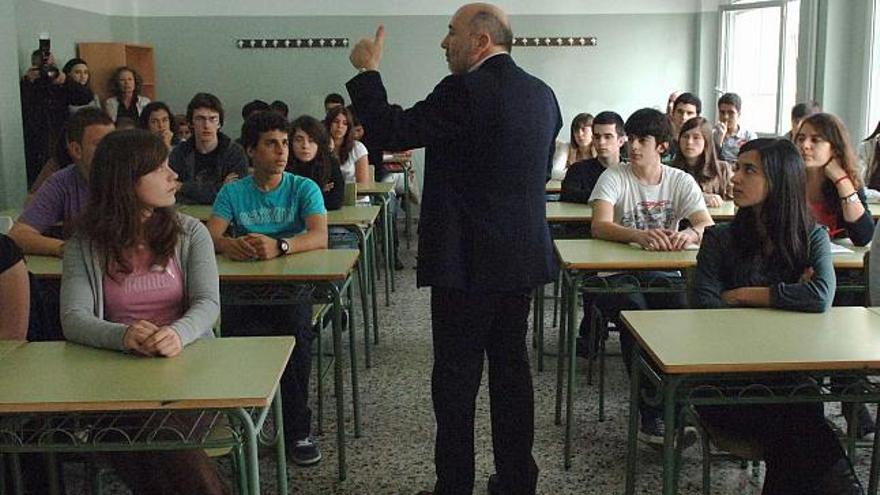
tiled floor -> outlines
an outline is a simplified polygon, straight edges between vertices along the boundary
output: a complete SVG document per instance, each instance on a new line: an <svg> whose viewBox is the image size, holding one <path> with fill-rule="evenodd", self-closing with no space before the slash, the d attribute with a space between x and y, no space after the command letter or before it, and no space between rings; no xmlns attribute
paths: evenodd
<svg viewBox="0 0 880 495"><path fill-rule="evenodd" d="M292 493L321 494L412 494L431 487L433 482L433 445L434 425L430 397L431 349L428 290L415 288L414 250L408 251L402 247L401 256L408 268L397 273L397 290L392 296L391 307L384 307L384 295L380 293L381 344L373 350L373 367L360 373L364 435L354 439L350 416L346 426L348 433L348 480L339 483L336 477L335 429L331 395L326 413L325 431L320 440L324 459L319 465L309 468L290 467ZM585 379L579 380L574 408L576 425L572 469L564 471L562 460L562 427L554 424L555 359L547 358L544 372L534 372L536 433L534 454L541 471L538 489L539 494L618 494L623 493L628 386L619 356L608 358L607 420L598 422L596 386L587 386ZM485 494L485 479L493 472L492 463L488 397L485 379L477 405L476 450L477 485L473 493ZM760 494L760 480L734 462L720 461L713 465L713 494ZM640 453L638 494L660 493L660 455L650 448L642 447ZM698 494L701 488L699 449L694 447L686 451L680 487L680 494ZM263 493L275 493L274 462L268 458L262 460ZM547 332L547 352L555 352L556 330L551 328ZM863 477L868 466L868 456L863 451L857 460ZM68 483L79 486L78 473L69 472ZM117 485L110 493L126 493ZM328 381L327 388L332 394L332 381ZM616 341L609 346L616 351Z"/></svg>

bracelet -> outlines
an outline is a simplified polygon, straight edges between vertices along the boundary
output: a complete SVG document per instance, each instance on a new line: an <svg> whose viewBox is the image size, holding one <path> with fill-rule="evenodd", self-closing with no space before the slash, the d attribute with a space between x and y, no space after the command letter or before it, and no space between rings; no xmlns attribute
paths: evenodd
<svg viewBox="0 0 880 495"><path fill-rule="evenodd" d="M848 203L854 203L859 202L858 193L854 192L846 196L839 198L841 202Z"/></svg>
<svg viewBox="0 0 880 495"><path fill-rule="evenodd" d="M844 180L849 179L850 179L849 175L847 174L846 174L845 175L833 181L833 185L837 186L836 185Z"/></svg>

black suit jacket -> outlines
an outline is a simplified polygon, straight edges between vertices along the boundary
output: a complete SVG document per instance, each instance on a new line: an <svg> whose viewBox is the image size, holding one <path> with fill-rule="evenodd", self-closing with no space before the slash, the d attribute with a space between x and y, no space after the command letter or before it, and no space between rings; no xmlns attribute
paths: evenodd
<svg viewBox="0 0 880 495"><path fill-rule="evenodd" d="M530 288L554 280L557 269L545 214L545 178L554 148L554 140L561 126L561 117L555 95L546 84L519 68L508 54L489 57L475 72L445 77L425 99L406 111L390 108L379 72L367 71L346 83L354 108L365 127L368 145L387 150L403 150L425 147L425 176L419 231L418 285L451 288L470 291L503 291Z"/></svg>

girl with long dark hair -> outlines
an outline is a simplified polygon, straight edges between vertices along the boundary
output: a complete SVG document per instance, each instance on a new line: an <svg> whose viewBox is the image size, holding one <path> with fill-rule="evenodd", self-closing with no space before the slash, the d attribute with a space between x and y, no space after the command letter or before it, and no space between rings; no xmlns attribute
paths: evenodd
<svg viewBox="0 0 880 495"><path fill-rule="evenodd" d="M807 202L818 222L828 228L831 237L849 237L856 246L864 246L872 239L874 223L867 206L863 183L858 170L858 162L848 137L848 131L840 119L828 113L818 113L805 117L795 135L795 141L802 155L806 169L806 182Z"/></svg>
<svg viewBox="0 0 880 495"><path fill-rule="evenodd" d="M287 170L297 175L310 178L316 182L321 189L324 199L325 209L330 210L339 209L343 204L345 183L338 161L333 153L330 138L322 123L313 117L304 115L294 120L290 127L290 149Z"/></svg>
<svg viewBox="0 0 880 495"><path fill-rule="evenodd" d="M139 120L140 113L151 100L141 94L143 83L141 76L133 68L122 66L114 71L109 82L110 97L105 100L104 109L114 122L123 117L128 118L135 122Z"/></svg>
<svg viewBox="0 0 880 495"><path fill-rule="evenodd" d="M340 165L345 182L369 183L372 179L369 175L368 149L360 142L354 139L353 135L354 119L352 113L344 106L331 108L328 112L324 123L332 142L333 152Z"/></svg>
<svg viewBox="0 0 880 495"><path fill-rule="evenodd" d="M116 131L103 138L92 161L87 205L78 223L78 231L65 246L61 290L61 322L67 340L90 346L133 353L147 357L172 358L197 339L213 337L212 328L220 313L219 282L213 244L206 228L196 219L179 214L174 210L177 176L167 163L168 149L159 137L142 130ZM187 451L116 453L108 459L135 495L156 493L181 494L197 493L224 494L229 491L212 462L201 449ZM193 425L176 425L187 429Z"/></svg>
<svg viewBox="0 0 880 495"><path fill-rule="evenodd" d="M745 143L740 151L732 180L734 201L739 208L733 221L706 229L697 260L694 293L695 306L703 308L750 306L809 312L824 312L830 307L836 287L828 234L812 217L806 203L805 172L802 160L793 144L786 139L758 139ZM834 432L825 420L821 403L715 406L698 406L699 415L708 426L756 442L760 445L767 468L763 490L764 495L799 493L860 494L862 489Z"/></svg>
<svg viewBox="0 0 880 495"><path fill-rule="evenodd" d="M704 117L693 117L683 123L678 139L678 152L670 165L686 171L694 177L704 194L704 198L708 207L720 207L723 201L733 199L731 178L733 173L730 164L717 158L715 147L712 140L712 125Z"/></svg>

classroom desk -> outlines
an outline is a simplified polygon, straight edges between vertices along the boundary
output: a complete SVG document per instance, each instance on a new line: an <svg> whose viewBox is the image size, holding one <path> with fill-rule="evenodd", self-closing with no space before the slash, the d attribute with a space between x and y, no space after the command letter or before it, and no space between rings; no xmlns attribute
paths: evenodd
<svg viewBox="0 0 880 495"><path fill-rule="evenodd" d="M412 153L383 153L383 161L386 171L390 173L404 173L403 185L404 189L404 204L406 204L405 213L405 228L406 246L409 250L411 239L411 228L410 230L411 219L410 188L409 176L413 170Z"/></svg>
<svg viewBox="0 0 880 495"><path fill-rule="evenodd" d="M0 362L0 400L0 453L45 452L96 452L191 449L226 446L240 437L246 453L245 469L249 493L259 494L258 435L263 428L271 406L276 424L275 439L279 492L288 493L279 381L294 346L294 337L254 337L227 339L202 339L190 345L176 358L144 358L121 352L93 348L67 342L47 342L21 343L6 352ZM174 427L174 415L195 418L196 426L182 430ZM234 434L222 440L210 434L213 429L231 429ZM222 415L230 419L224 426Z"/></svg>
<svg viewBox="0 0 880 495"><path fill-rule="evenodd" d="M360 294L364 319L364 328L365 364L367 368L371 367L371 353L369 343L370 332L369 323L371 314L372 319L374 344L378 345L379 341L378 324L378 312L377 293L375 283L376 270L374 253L376 248L375 234L375 224L381 211L380 206L365 205L363 206L344 206L337 210L328 211L327 216L328 226L336 226L344 228L352 232L357 236L361 259L358 265L360 279L367 282L361 285Z"/></svg>
<svg viewBox="0 0 880 495"><path fill-rule="evenodd" d="M552 179L546 183L545 188L545 193L550 194L557 194L561 193L562 189L562 180Z"/></svg>
<svg viewBox="0 0 880 495"><path fill-rule="evenodd" d="M592 219L592 208L589 204L565 202L546 202L546 213L547 221L551 223L589 223ZM713 208L706 208L710 215L717 222L731 221L734 218L736 208L732 201L725 201L721 207ZM877 206L877 215L880 216L880 204L876 205L869 205L873 211L873 207Z"/></svg>
<svg viewBox="0 0 880 495"><path fill-rule="evenodd" d="M338 469L339 480L346 479L345 432L342 343L342 309L341 294L351 287L352 273L360 255L356 250L339 249L335 250L316 250L270 260L247 262L233 261L222 255L216 256L220 278L221 301L225 304L266 305L302 302L301 287L311 287L315 289L311 302L331 303L333 318L334 386L336 398ZM349 324L350 372L352 387L355 437L361 437L361 422L354 324Z"/></svg>
<svg viewBox="0 0 880 495"><path fill-rule="evenodd" d="M637 458L638 406L641 379L647 379L656 385L659 392L654 399L663 406L666 431L663 450L663 494L670 495L677 491L676 468L681 459L672 442L681 415L676 413L676 407L687 409L697 405L848 401L880 402L880 386L868 380L880 376L880 315L861 307L835 307L822 314L750 308L702 310L624 311L621 318L637 340L630 386L631 395L627 461L626 494L634 494ZM874 456L867 493L876 493L880 435L874 439ZM828 375L851 377L858 382L842 391L824 384ZM805 378L801 380L790 379L798 386L784 386L777 381L770 387L765 385L782 374Z"/></svg>
<svg viewBox="0 0 880 495"><path fill-rule="evenodd" d="M598 272L642 271L686 271L686 280L690 281L698 251L692 250L673 252L648 251L622 243L593 239L581 240L555 240L554 244L562 273L562 316L559 327L557 361L557 379L555 420L558 425L561 421L564 376L566 401L564 462L566 469L570 467L570 453L573 424L573 401L576 378L576 345L578 314L578 299L583 292L604 293L611 291L622 292L684 292L688 287L668 283L669 279L659 278L647 286L642 286L637 283L632 287L612 289L601 284L602 278L594 275ZM849 243L852 253L833 255L833 263L836 270L862 270L864 254L869 249L864 247L854 247ZM537 336L539 368L543 364L543 298L537 296L534 325ZM604 352L599 352L599 418L604 420ZM847 287L847 290L865 290L863 286Z"/></svg>
<svg viewBox="0 0 880 495"><path fill-rule="evenodd" d="M337 210L331 210L327 212L327 220L328 226L336 226L346 228L357 236L361 255L358 266L359 272L359 280L368 282L360 285L360 292L362 311L364 316L365 356L366 367L371 367L371 355L369 343L371 315L375 343L378 344L378 322L376 293L374 277L375 266L372 251L375 247L374 225L381 210L380 206L344 206ZM208 220L212 213L212 205L178 205L178 211L204 222ZM368 302L368 298L371 298L372 308Z"/></svg>
<svg viewBox="0 0 880 495"><path fill-rule="evenodd" d="M378 200L382 209L383 228L383 245L385 256L385 268L386 278L385 282L386 302L386 306L390 306L390 292L395 291L395 275L394 271L395 259L394 240L395 230L393 220L394 216L392 211L390 202L393 196L394 188L394 183L373 182L369 183L357 184L357 194Z"/></svg>
<svg viewBox="0 0 880 495"><path fill-rule="evenodd" d="M342 334L342 309L341 294L351 286L352 273L359 257L358 250L317 250L269 260L245 262L233 261L222 255L216 255L220 280L221 302L227 304L264 305L302 303L301 292L303 286L315 288L314 302L332 303L333 325L334 385L336 398L337 440L339 455L339 479L344 480L346 476L345 453L345 419L343 385ZM39 278L55 281L61 280L62 262L59 258L27 255L26 260L29 270ZM356 351L354 325L350 325L349 340L355 436L360 438L361 428ZM362 288L366 281L361 280Z"/></svg>

